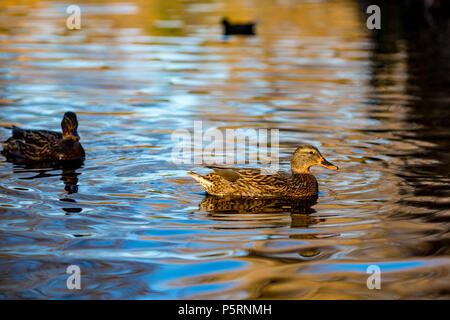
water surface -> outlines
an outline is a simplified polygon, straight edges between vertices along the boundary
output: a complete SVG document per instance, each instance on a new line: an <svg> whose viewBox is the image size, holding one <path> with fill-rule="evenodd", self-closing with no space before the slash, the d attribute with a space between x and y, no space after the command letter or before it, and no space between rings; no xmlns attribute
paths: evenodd
<svg viewBox="0 0 450 320"><path fill-rule="evenodd" d="M30 128L58 129L62 114L69 109L78 113L79 133L88 156L83 165L69 168L15 164L0 158L0 298L45 299L201 299L372 299L449 298L449 161L449 43L445 36L422 28L417 34L424 42L399 32L394 25L379 37L365 27L364 12L355 1L129 1L77 1L82 11L82 30L72 31L65 29L66 3L55 1L10 1L0 3L0 122L4 125L18 124ZM185 173L189 171L208 172L194 164L174 164L170 155L175 145L170 133L180 129L193 130L194 121L202 121L204 128L254 128L280 129L280 168L289 169L289 158L296 146L306 142L317 146L328 160L341 167L338 172L319 167L313 169L321 187L317 204L290 206L282 203L258 201L216 203ZM222 37L219 22L224 15L236 20L258 19L257 37ZM82 290L68 290L66 268L75 263L82 271ZM366 285L369 265L378 265L382 273L381 290L369 290ZM5 140L11 132L0 127L0 140ZM249 153L257 153L257 146L249 145Z"/></svg>

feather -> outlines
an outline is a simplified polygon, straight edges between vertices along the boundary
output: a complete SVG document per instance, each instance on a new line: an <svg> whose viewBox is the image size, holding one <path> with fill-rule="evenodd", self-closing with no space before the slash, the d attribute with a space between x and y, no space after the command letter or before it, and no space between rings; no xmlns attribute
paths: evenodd
<svg viewBox="0 0 450 320"><path fill-rule="evenodd" d="M272 174L264 174L263 170L255 168L236 168L213 165L208 167L214 171L204 176L191 172L187 173L198 181L206 192L211 195L223 197L235 197L246 198L250 197L265 198L301 198L315 196L318 192L318 184L316 178L309 171L309 167L313 165L322 165L328 168L338 169L337 167L326 161L315 147L308 145L303 145L296 150L292 158L291 165L292 174L289 175L283 172Z"/></svg>
<svg viewBox="0 0 450 320"><path fill-rule="evenodd" d="M85 155L84 149L78 141L78 135L75 130L78 125L75 113L68 112L64 116L62 124L62 129L68 132L68 139L64 138L62 133L46 130L31 130L25 129L15 126L12 127L12 136L2 144L3 148L1 153L6 156L16 157L34 161L57 160L80 160L84 159ZM71 139L71 133L76 139Z"/></svg>

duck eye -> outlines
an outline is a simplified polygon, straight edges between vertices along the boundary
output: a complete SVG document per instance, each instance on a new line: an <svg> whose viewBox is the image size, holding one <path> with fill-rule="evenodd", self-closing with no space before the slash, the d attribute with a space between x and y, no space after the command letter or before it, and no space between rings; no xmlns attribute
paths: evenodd
<svg viewBox="0 0 450 320"><path fill-rule="evenodd" d="M312 155L314 153L312 151L308 152Z"/></svg>

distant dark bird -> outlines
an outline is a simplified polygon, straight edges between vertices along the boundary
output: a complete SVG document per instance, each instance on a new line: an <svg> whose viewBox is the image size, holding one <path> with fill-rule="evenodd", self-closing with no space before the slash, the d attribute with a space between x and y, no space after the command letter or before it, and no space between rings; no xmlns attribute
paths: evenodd
<svg viewBox="0 0 450 320"><path fill-rule="evenodd" d="M16 157L34 161L54 160L58 161L65 160L83 160L85 157L85 152L79 141L80 138L77 132L78 124L77 118L75 112L66 112L61 123L62 133L45 130L28 130L13 126L12 131L12 136L2 144L3 148L1 153L7 157Z"/></svg>
<svg viewBox="0 0 450 320"><path fill-rule="evenodd" d="M215 171L204 176L191 172L187 173L192 177L199 182L205 191L211 195L223 197L231 197L246 198L250 197L259 198L298 198L315 196L318 192L318 184L314 175L310 173L309 168L314 165L320 165L330 169L337 169L337 167L325 159L320 153L318 149L310 145L304 145L297 148L292 157L291 162L291 175L277 173L272 175L266 174L261 174L261 169L247 168L232 168L228 167L208 166Z"/></svg>
<svg viewBox="0 0 450 320"><path fill-rule="evenodd" d="M223 26L223 31L224 35L255 35L254 27L256 24L256 22L247 23L243 24L231 24L226 17L224 18L223 18L221 22Z"/></svg>

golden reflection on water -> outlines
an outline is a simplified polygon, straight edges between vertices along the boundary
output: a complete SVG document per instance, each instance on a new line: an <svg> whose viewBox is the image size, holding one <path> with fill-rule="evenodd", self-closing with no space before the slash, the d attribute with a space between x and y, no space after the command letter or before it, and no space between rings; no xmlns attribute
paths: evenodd
<svg viewBox="0 0 450 320"><path fill-rule="evenodd" d="M445 298L448 273L448 184L449 137L446 86L428 86L429 80L445 82L447 51L416 51L411 41L394 32L388 39L379 39L365 28L364 14L357 1L146 1L76 1L82 10L82 30L70 31L65 28L66 4L55 1L0 1L0 124L59 130L60 114L69 109L79 114L79 132L88 157L82 166L63 168L49 164L39 168L0 160L0 255L0 273L14 276L1 278L0 293L1 298L109 298L352 299ZM173 164L171 133L178 129L193 130L193 121L202 120L204 128L230 129L243 128L280 129L280 166L287 170L293 149L301 143L313 143L342 170L334 172L313 168L320 185L319 199L308 204L258 200L226 201L206 197L185 173L198 166ZM257 20L257 37L222 37L219 21L224 15L235 21ZM65 288L65 266L78 263L85 274L83 293L72 293ZM382 290L368 290L366 268L373 263L382 268ZM9 130L0 127L1 141L9 135ZM249 144L250 155L257 152L257 144Z"/></svg>

